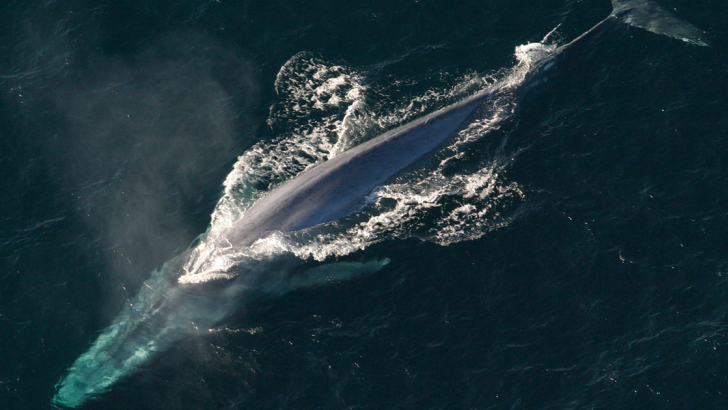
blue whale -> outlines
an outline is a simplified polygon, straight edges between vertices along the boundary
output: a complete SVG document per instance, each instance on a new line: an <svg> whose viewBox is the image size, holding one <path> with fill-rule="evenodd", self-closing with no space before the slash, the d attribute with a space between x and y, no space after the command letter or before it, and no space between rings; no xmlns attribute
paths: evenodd
<svg viewBox="0 0 728 410"><path fill-rule="evenodd" d="M544 53L518 84L498 83L484 91L378 136L300 174L257 201L241 218L215 240L214 246L221 250L246 248L275 232L293 232L342 218L361 208L369 194L433 151L470 122L470 118L483 103L504 92L525 92L546 81L550 72L591 44L591 40L626 24L698 45L707 45L707 40L699 29L674 17L649 0L615 1L613 13L578 38L560 47L535 50ZM264 293L280 294L292 289L326 283L333 278L341 280L379 269L387 260L364 263L340 263L335 266L324 265L291 277L277 273L287 269L296 261L288 260L257 261L234 266L238 272L233 279L211 285L184 285L177 280L184 265L195 253L191 249L167 262L161 270L153 273L130 303L71 366L56 386L57 392L51 403L56 407L67 408L77 407L108 390L113 384L137 371L153 357L184 337L205 332L238 308L249 295Z"/></svg>

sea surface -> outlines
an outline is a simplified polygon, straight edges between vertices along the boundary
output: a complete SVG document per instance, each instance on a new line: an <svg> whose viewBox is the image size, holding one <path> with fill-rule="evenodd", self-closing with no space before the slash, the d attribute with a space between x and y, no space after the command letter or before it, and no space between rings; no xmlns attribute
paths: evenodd
<svg viewBox="0 0 728 410"><path fill-rule="evenodd" d="M233 223L249 205L287 179L359 143L496 84L530 87L528 93L498 96L442 148L375 192L363 210L315 237L273 237L266 249L295 255L308 266L390 259L379 272L252 301L221 323L177 343L85 405L88 409L728 409L728 2L721 0L658 0L661 6L706 31L711 47L701 47L626 26L597 39L542 84L522 85L534 57L517 47L528 44L564 45L611 13L609 0L334 0L34 1L7 0L0 4L0 409L49 409L60 378L163 263Z"/></svg>

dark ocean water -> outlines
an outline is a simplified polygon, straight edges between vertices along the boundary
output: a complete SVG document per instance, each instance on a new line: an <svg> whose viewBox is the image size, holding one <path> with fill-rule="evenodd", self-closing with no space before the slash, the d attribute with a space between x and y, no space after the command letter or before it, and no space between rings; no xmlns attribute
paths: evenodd
<svg viewBox="0 0 728 410"><path fill-rule="evenodd" d="M462 146L443 172L451 180L497 168L496 196L456 193L439 198L433 209L472 205L485 210L481 219L455 223L434 212L422 212L363 247L307 264L391 258L391 263L373 275L253 301L206 335L182 340L83 409L395 408L418 409L723 409L728 407L728 143L728 2L712 0L660 0L660 4L709 33L713 47L698 47L626 26L592 43L580 58L534 92L506 103L499 123L479 129L478 139ZM57 381L135 294L149 274L207 230L223 191L223 182L243 154L256 147L264 158L277 154L286 166L286 141L298 147L318 132L334 138L351 100L305 109L287 109L323 93L321 76L339 81L337 90L355 90L362 105L351 132L353 144L454 101L466 91L508 76L516 46L539 41L558 25L554 40L563 45L611 13L609 1L522 0L502 1L143 1L77 1L5 1L0 7L0 409L49 409ZM263 192L279 178L261 165L259 188ZM441 240L448 228L458 240Z"/></svg>

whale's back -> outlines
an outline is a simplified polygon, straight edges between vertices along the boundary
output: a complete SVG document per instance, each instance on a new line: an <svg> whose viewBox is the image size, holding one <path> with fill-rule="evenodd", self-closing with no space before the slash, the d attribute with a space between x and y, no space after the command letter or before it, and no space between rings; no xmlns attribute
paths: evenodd
<svg viewBox="0 0 728 410"><path fill-rule="evenodd" d="M438 146L457 130L474 110L495 92L484 92L430 114L424 117L383 134L308 170L274 190L254 204L221 238L220 246L248 246L274 231L291 232L338 219L347 215L359 208L368 194L374 189Z"/></svg>

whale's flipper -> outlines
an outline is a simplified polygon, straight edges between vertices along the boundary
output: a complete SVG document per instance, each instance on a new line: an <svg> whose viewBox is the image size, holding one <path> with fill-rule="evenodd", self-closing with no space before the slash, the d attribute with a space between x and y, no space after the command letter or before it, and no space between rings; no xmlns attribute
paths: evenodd
<svg viewBox="0 0 728 410"><path fill-rule="evenodd" d="M691 24L674 16L673 14L661 7L651 0L611 0L614 8L612 15L626 23L632 26L644 29L651 32L664 35L684 41L694 45L705 46L710 46L705 32Z"/></svg>
<svg viewBox="0 0 728 410"><path fill-rule="evenodd" d="M315 267L299 273L282 283L272 283L268 288L263 290L265 293L280 295L299 289L316 287L341 282L358 277L377 272L391 261L387 258L360 262L341 262L331 263Z"/></svg>

